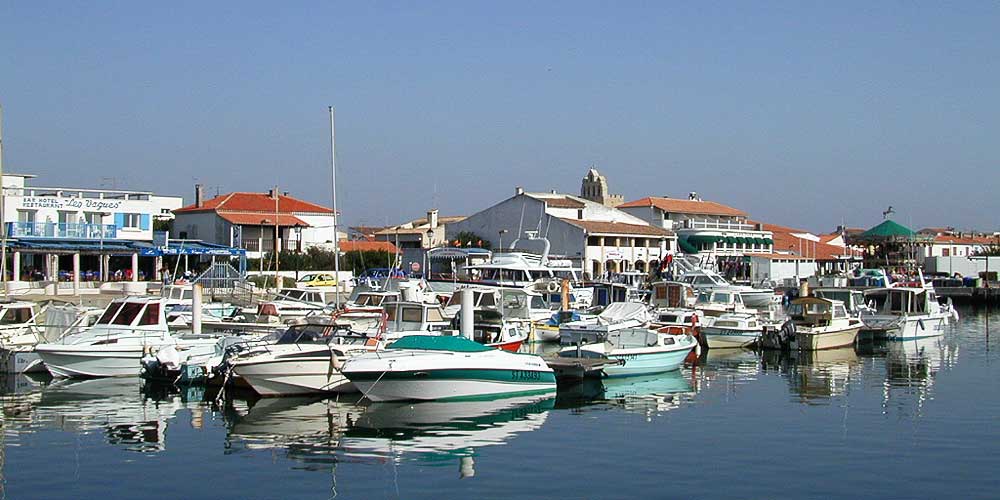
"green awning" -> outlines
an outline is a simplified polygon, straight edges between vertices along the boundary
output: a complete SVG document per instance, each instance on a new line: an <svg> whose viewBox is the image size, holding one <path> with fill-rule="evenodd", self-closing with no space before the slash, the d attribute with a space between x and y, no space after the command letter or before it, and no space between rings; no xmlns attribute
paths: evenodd
<svg viewBox="0 0 1000 500"><path fill-rule="evenodd" d="M725 237L724 242L728 244L736 243L738 240L738 238L730 236L726 236L728 237Z"/></svg>
<svg viewBox="0 0 1000 500"><path fill-rule="evenodd" d="M769 245L773 245L773 240L770 238L764 238L764 244Z"/></svg>
<svg viewBox="0 0 1000 500"><path fill-rule="evenodd" d="M917 234L910 229L895 222L887 219L878 225L862 233L858 238L880 238L903 237L913 237Z"/></svg>
<svg viewBox="0 0 1000 500"><path fill-rule="evenodd" d="M749 242L747 237L736 237L737 244L738 243L742 244L746 244Z"/></svg>
<svg viewBox="0 0 1000 500"><path fill-rule="evenodd" d="M757 237L753 237L755 238L752 238L754 244L765 244L766 242L764 238Z"/></svg>
<svg viewBox="0 0 1000 500"><path fill-rule="evenodd" d="M683 238L678 238L678 245L683 252L687 254L695 254L699 252L698 248L693 245Z"/></svg>

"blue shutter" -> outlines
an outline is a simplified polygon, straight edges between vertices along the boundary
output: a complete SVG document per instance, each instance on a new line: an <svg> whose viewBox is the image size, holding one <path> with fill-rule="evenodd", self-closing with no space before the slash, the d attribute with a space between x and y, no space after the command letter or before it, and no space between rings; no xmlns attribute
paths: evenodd
<svg viewBox="0 0 1000 500"><path fill-rule="evenodd" d="M141 214L140 217L140 229L144 231L148 230L150 226L150 215L148 214Z"/></svg>
<svg viewBox="0 0 1000 500"><path fill-rule="evenodd" d="M125 214L123 213L116 213L115 215L114 213L114 218L115 222L114 223L117 229L121 229L124 227L125 221Z"/></svg>

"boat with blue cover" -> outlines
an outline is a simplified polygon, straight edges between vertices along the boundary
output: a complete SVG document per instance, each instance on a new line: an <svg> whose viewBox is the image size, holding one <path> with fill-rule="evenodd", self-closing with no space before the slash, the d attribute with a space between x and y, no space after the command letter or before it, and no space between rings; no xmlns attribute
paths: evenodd
<svg viewBox="0 0 1000 500"><path fill-rule="evenodd" d="M382 351L352 356L345 361L341 371L363 394L373 401L474 399L523 394L554 392L556 388L555 374L540 356L514 353L487 346L460 336L437 336L417 335L402 337Z"/></svg>

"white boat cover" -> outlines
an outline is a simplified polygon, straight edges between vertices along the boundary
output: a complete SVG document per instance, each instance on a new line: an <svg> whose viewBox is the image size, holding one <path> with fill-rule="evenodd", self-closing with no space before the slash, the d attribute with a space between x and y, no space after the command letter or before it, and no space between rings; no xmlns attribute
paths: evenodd
<svg viewBox="0 0 1000 500"><path fill-rule="evenodd" d="M45 320L45 325L43 329L43 338L42 342L56 342L62 335L78 318L82 311L80 308L74 305L51 305L46 309Z"/></svg>
<svg viewBox="0 0 1000 500"><path fill-rule="evenodd" d="M607 325L619 323L629 320L635 320L644 323L651 321L651 316L648 309L644 304L633 302L615 302L610 304L602 311L598 317L599 323Z"/></svg>

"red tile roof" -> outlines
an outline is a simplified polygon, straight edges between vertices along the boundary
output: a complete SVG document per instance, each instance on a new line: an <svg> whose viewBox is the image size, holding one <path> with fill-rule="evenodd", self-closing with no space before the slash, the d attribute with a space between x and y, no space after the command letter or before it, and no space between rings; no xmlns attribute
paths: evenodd
<svg viewBox="0 0 1000 500"><path fill-rule="evenodd" d="M581 228L585 230L590 234L622 234L627 235L666 236L672 236L673 233L662 228L652 226L613 222L595 221L587 221L564 218L558 218L562 221Z"/></svg>
<svg viewBox="0 0 1000 500"><path fill-rule="evenodd" d="M789 251L813 259L820 261L842 260L846 255L850 255L851 251L842 247L797 237L792 233L809 233L806 231L773 224L763 223L762 228L772 232L773 249L778 252ZM840 234L838 234L826 240L827 242ZM821 240L825 238L820 236Z"/></svg>
<svg viewBox="0 0 1000 500"><path fill-rule="evenodd" d="M391 253L396 253L397 249L394 244L386 241L367 241L359 240L357 241L343 241L339 242L339 247L342 252L355 251L385 251Z"/></svg>
<svg viewBox="0 0 1000 500"><path fill-rule="evenodd" d="M945 235L934 236L933 243L939 243L961 245L988 245L1000 243L1000 239L996 237L984 236L967 236Z"/></svg>
<svg viewBox="0 0 1000 500"><path fill-rule="evenodd" d="M656 197L648 197L625 203L617 206L616 208L648 207L653 206L665 212L672 213L698 214L732 216L747 216L746 212L716 202Z"/></svg>
<svg viewBox="0 0 1000 500"><path fill-rule="evenodd" d="M585 203L567 197L545 198L540 197L539 199L545 202L548 207L555 208L560 208L578 209L586 207Z"/></svg>
<svg viewBox="0 0 1000 500"><path fill-rule="evenodd" d="M275 213L243 213L219 212L218 216L233 224L242 225L254 225L273 226L275 223ZM309 227L309 225L297 217L285 214L277 214L277 224L280 226L298 226Z"/></svg>
<svg viewBox="0 0 1000 500"><path fill-rule="evenodd" d="M266 193L236 192L222 195L204 201L202 206L198 207L193 204L173 211L177 213L211 211L255 212L270 213L299 213L332 214L333 210L327 207L284 195L279 195L276 206L275 199Z"/></svg>

